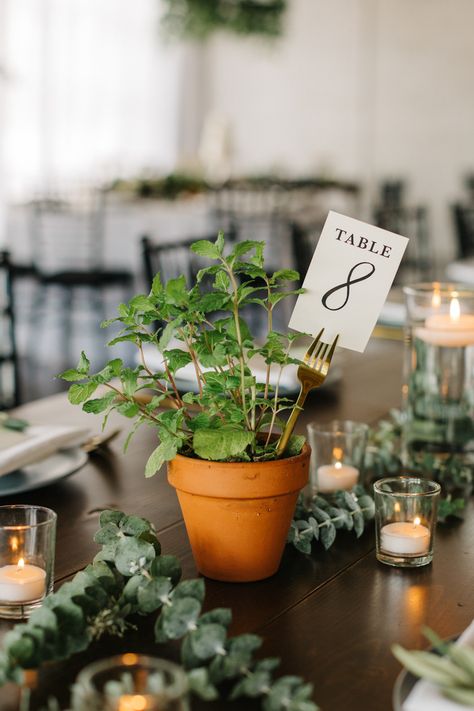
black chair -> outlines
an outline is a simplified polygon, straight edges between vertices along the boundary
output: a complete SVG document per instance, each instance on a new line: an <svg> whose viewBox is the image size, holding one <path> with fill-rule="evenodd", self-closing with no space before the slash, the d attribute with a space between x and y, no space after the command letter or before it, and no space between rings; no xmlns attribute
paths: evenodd
<svg viewBox="0 0 474 711"><path fill-rule="evenodd" d="M46 312L48 296L52 289L59 293L56 307L61 324L64 344L69 345L72 331L72 320L76 295L88 298L88 307L96 316L97 321L106 317L105 306L105 294L108 289L120 289L124 298L128 298L132 289L134 277L133 273L126 269L107 268L104 264L103 246L104 230L104 194L98 191L87 201L70 202L62 199L48 198L31 203L31 231L33 266L37 282L37 293L32 316L35 324L39 323Z"/></svg>
<svg viewBox="0 0 474 711"><path fill-rule="evenodd" d="M452 204L452 214L454 221L457 249L457 258L465 258L474 256L474 202L465 204L459 203Z"/></svg>
<svg viewBox="0 0 474 711"><path fill-rule="evenodd" d="M13 288L13 278L14 270L10 261L8 252L2 251L0 255L0 380L0 410L6 409L16 406L19 402L19 377L18 358L15 334L15 318Z"/></svg>
<svg viewBox="0 0 474 711"><path fill-rule="evenodd" d="M142 256L147 286L151 286L154 276L159 273L163 282L184 275L189 287L193 284L198 272L202 267L207 266L208 262L192 252L190 248L193 243L200 239L207 239L214 242L217 235L213 234L209 236L199 236L171 242L156 242L145 236L141 237ZM225 233L225 241L231 245L236 239L236 231L231 224Z"/></svg>
<svg viewBox="0 0 474 711"><path fill-rule="evenodd" d="M323 218L314 223L306 224L295 221L291 222L291 241L294 267L298 272L300 276L300 285L302 285L319 239L324 223L325 219Z"/></svg>
<svg viewBox="0 0 474 711"><path fill-rule="evenodd" d="M377 206L374 211L374 220L376 225L380 227L409 238L409 242L396 279L398 283L416 280L428 280L433 277L434 265L431 250L427 209L423 206L406 206L392 202Z"/></svg>

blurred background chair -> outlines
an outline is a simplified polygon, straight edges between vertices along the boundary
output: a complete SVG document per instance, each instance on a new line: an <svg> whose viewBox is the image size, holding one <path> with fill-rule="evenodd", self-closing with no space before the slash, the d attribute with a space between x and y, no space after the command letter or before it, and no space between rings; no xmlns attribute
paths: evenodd
<svg viewBox="0 0 474 711"><path fill-rule="evenodd" d="M154 241L146 235L141 238L142 259L147 289L151 286L154 276L159 273L163 283L171 279L184 275L188 286L193 284L199 270L205 266L208 266L208 262L191 251L190 247L195 242L201 239L205 239L214 242L218 234L212 233L211 235L190 237L181 240L164 242ZM236 230L230 223L225 232L225 239L228 246L236 241Z"/></svg>
<svg viewBox="0 0 474 711"><path fill-rule="evenodd" d="M32 335L39 328L45 328L45 321L56 321L59 326L65 362L73 356L72 344L75 328L75 321L82 313L93 317L96 327L108 315L106 300L110 291L114 311L118 300L128 298L131 294L134 278L132 272L124 269L110 269L104 264L103 245L104 223L104 207L102 190L85 195L75 196L73 200L51 197L31 202L30 228L32 263L37 285L32 311Z"/></svg>
<svg viewBox="0 0 474 711"><path fill-rule="evenodd" d="M453 204L451 206L451 210L455 232L456 248L456 259L464 259L474 257L474 174L469 174L464 177L464 196Z"/></svg>
<svg viewBox="0 0 474 711"><path fill-rule="evenodd" d="M0 253L0 406L1 410L16 406L19 402L19 384L18 357L16 343L14 302L13 289L13 269L8 252L4 251Z"/></svg>
<svg viewBox="0 0 474 711"><path fill-rule="evenodd" d="M411 205L407 203L405 197L406 187L403 181L384 181L380 187L380 192L378 202L374 208L373 214L375 224L380 227L409 238L409 242L394 283L407 283L411 281L420 281L433 279L435 271L435 265L433 261L431 249L427 207L420 205Z"/></svg>
<svg viewBox="0 0 474 711"><path fill-rule="evenodd" d="M452 214L454 222L456 240L457 258L462 259L468 258L474 256L474 202L471 204L456 203L452 205Z"/></svg>

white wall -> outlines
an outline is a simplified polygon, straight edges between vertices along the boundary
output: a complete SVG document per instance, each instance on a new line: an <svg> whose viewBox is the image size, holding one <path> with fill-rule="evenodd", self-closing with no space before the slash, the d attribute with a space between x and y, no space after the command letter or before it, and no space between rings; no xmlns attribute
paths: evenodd
<svg viewBox="0 0 474 711"><path fill-rule="evenodd" d="M398 175L408 180L411 198L429 206L432 232L439 257L444 260L455 251L448 205L461 191L462 175L474 167L474 2L470 0L320 0L289 0L286 35L275 44L220 35L207 47L207 95L210 109L218 110L231 120L234 148L234 173L265 171L274 167L292 174L328 172L339 177L362 180L369 196L379 179Z"/></svg>

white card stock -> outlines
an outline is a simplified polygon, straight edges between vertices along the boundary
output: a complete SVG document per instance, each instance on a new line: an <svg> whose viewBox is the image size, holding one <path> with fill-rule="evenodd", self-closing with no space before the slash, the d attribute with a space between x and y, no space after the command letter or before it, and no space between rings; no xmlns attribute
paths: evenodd
<svg viewBox="0 0 474 711"><path fill-rule="evenodd" d="M289 325L294 330L315 334L324 328L323 341L329 343L339 334L338 346L363 352L378 318L408 243L408 238L331 211L328 215L306 276L303 285L305 292L298 297Z"/></svg>

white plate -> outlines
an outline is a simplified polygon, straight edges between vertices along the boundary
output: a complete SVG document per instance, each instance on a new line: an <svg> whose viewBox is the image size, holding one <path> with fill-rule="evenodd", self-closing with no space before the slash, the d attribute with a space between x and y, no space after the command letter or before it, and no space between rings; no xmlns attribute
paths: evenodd
<svg viewBox="0 0 474 711"><path fill-rule="evenodd" d="M37 489L51 484L72 474L82 467L88 461L88 455L79 446L67 449L61 450L41 461L28 465L23 468L0 477L0 497L12 495Z"/></svg>

